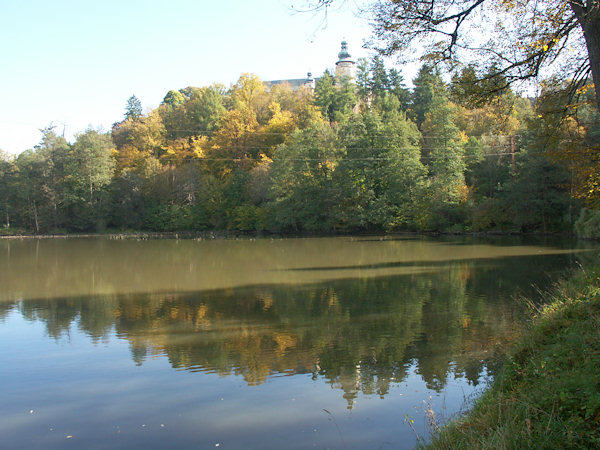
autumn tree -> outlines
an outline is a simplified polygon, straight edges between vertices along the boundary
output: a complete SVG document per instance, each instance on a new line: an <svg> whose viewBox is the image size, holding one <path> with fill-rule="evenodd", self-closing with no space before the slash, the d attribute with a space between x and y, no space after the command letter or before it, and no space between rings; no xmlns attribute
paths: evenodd
<svg viewBox="0 0 600 450"><path fill-rule="evenodd" d="M306 86L294 91L288 86L284 84L282 85L275 85L270 88L270 93L272 100L278 102L282 111L287 111L291 112L296 126L300 128L307 128L312 124L323 120L323 117L319 110L318 106L314 102L314 93L312 89Z"/></svg>
<svg viewBox="0 0 600 450"><path fill-rule="evenodd" d="M242 75L234 85L230 88L228 97L229 105L229 109L249 111L254 117L258 124L263 125L272 117L272 113L269 108L271 99L265 85L257 75L247 73Z"/></svg>
<svg viewBox="0 0 600 450"><path fill-rule="evenodd" d="M259 132L258 141L262 156L270 159L273 155L274 150L276 146L284 142L289 135L297 128L296 121L292 112L288 110L282 110L281 105L274 100L270 105L272 116L268 123L263 126Z"/></svg>
<svg viewBox="0 0 600 450"><path fill-rule="evenodd" d="M452 70L473 62L476 67L476 80L485 83L495 79L504 80L498 87L503 88L513 83L538 77L546 68L558 65L565 78L573 80L573 87L577 88L591 75L596 85L600 85L600 3L596 0L551 0L540 2L521 0L377 0L370 5L376 41L374 45L383 55L397 55L406 60L418 55L430 61L447 63ZM327 8L339 0L309 0L308 4L316 7ZM600 95L596 95L596 105L600 110ZM479 39L473 37L483 35L487 37Z"/></svg>
<svg viewBox="0 0 600 450"><path fill-rule="evenodd" d="M130 118L113 125L111 134L116 149L117 175L124 170L145 170L151 164L165 154L165 146L166 130L160 114L158 110L153 110L146 116L139 117L136 121Z"/></svg>
<svg viewBox="0 0 600 450"><path fill-rule="evenodd" d="M235 168L241 167L247 169L254 166L260 158L261 150L258 133L261 127L266 125L273 115L273 111L270 107L271 99L264 84L255 74L243 74L230 89L226 101L227 111L220 120L219 127L213 134L213 146L209 155L214 167L213 172L219 176L226 176L233 172Z"/></svg>
<svg viewBox="0 0 600 450"><path fill-rule="evenodd" d="M530 134L534 136L538 147L544 147L547 158L566 167L571 171L572 185L572 193L575 198L583 199L588 207L595 209L600 208L600 157L600 115L597 109L590 104L589 100L593 93L589 86L582 90L582 95L578 102L571 102L568 98L568 88L564 82L555 80L546 86L548 92L543 92L537 104L536 115L529 121ZM568 114L562 114L566 110Z"/></svg>

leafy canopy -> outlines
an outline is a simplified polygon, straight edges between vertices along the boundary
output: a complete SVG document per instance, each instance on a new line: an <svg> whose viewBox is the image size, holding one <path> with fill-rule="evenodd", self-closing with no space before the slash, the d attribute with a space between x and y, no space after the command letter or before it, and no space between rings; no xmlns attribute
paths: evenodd
<svg viewBox="0 0 600 450"><path fill-rule="evenodd" d="M396 55L405 60L419 54L425 61L446 63L453 71L471 63L477 64L476 79L492 90L504 89L513 83L534 78L544 74L544 70L551 67L573 81L573 93L583 84L590 74L596 84L600 84L600 5L598 0L548 0L543 2L523 0L375 0L367 3L365 10L369 12L373 21L375 41L372 45L385 56ZM311 7L327 9L339 0L308 0ZM596 95L596 102L600 109L600 98Z"/></svg>

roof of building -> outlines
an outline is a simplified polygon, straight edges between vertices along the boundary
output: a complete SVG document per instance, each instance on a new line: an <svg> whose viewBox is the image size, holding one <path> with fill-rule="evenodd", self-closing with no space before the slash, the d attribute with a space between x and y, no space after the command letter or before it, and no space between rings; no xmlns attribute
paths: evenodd
<svg viewBox="0 0 600 450"><path fill-rule="evenodd" d="M288 79L276 80L264 81L264 84L269 88L276 85L280 85L285 84L289 85L291 89L295 91L299 89L303 86L312 86L314 89L314 83L320 78L313 78L311 73L309 72L306 78L294 79ZM355 64L355 62L351 59L351 55L348 51L348 45L345 40L341 42L341 50L338 54L339 59L336 63L336 67L339 63L343 62Z"/></svg>
<svg viewBox="0 0 600 450"><path fill-rule="evenodd" d="M348 51L348 45L346 41L345 40L341 42L341 50L338 54L338 58L339 58L338 62L336 64L343 61L353 62L355 62L351 60L351 55Z"/></svg>
<svg viewBox="0 0 600 450"><path fill-rule="evenodd" d="M291 88L296 86L299 87L303 85L308 81L307 78L302 78L300 79L291 79L273 80L265 81L264 83L269 86L271 86L281 84L289 84Z"/></svg>
<svg viewBox="0 0 600 450"><path fill-rule="evenodd" d="M315 79L311 78L302 78L300 79L289 79L277 80L263 81L267 87L271 87L275 85L288 84L294 91L305 85L310 83Z"/></svg>

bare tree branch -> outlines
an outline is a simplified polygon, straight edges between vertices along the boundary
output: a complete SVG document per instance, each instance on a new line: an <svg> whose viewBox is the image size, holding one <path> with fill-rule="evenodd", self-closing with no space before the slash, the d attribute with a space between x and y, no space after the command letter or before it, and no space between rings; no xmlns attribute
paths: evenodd
<svg viewBox="0 0 600 450"><path fill-rule="evenodd" d="M565 79L580 76L578 60L587 59L590 72L595 83L600 86L600 0L547 0L543 1L515 0L372 0L370 9L373 21L375 41L372 47L384 55L402 57L419 55L427 61L446 64L452 69L474 63L481 81L490 81L494 76L505 79L508 84L539 77L559 64ZM336 0L312 0L308 3L315 8L330 8ZM488 44L477 46L469 45L469 41L486 40ZM600 96L596 95L597 105L600 110Z"/></svg>

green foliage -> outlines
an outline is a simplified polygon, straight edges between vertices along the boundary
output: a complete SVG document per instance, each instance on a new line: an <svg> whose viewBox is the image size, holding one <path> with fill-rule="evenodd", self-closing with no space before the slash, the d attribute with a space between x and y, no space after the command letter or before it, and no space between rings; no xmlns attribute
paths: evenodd
<svg viewBox="0 0 600 450"><path fill-rule="evenodd" d="M165 96L163 100L163 104L170 106L172 108L174 108L180 105L185 102L186 98L180 91L170 90Z"/></svg>
<svg viewBox="0 0 600 450"><path fill-rule="evenodd" d="M65 226L65 220L63 207L65 200L68 200L68 179L65 178L67 174L65 168L71 147L64 138L56 135L51 127L42 130L43 136L39 145L35 147L36 152L30 162L30 176L37 178L33 183L37 192L32 192L28 199L29 207L33 219L36 223L36 232L43 231L57 230ZM30 177L29 181L33 181Z"/></svg>
<svg viewBox="0 0 600 450"><path fill-rule="evenodd" d="M472 216L471 227L472 231L494 231L506 229L506 228L510 223L507 208L503 203L496 198L485 198L480 201L472 209Z"/></svg>
<svg viewBox="0 0 600 450"><path fill-rule="evenodd" d="M484 105L494 101L501 97L504 93L509 92L506 78L500 75L493 76L492 74L498 72L498 68L493 68L487 73L483 75L478 74L475 67L472 64L462 69L460 73L453 74L450 90L450 94L452 98L456 103L460 103L470 107L475 107Z"/></svg>
<svg viewBox="0 0 600 450"><path fill-rule="evenodd" d="M346 147L346 154L336 171L336 178L342 187L341 196L343 215L348 229L362 228L366 229L375 228L389 230L414 226L416 221L416 209L421 202L424 189L426 171L420 161L420 152L418 146L420 135L415 126L396 110L392 109L383 117L374 112L366 112L350 120L340 132L342 142Z"/></svg>
<svg viewBox="0 0 600 450"><path fill-rule="evenodd" d="M590 239L600 239L600 211L596 210L591 210L586 208L582 208L578 219L575 224L575 229L578 236L583 238Z"/></svg>
<svg viewBox="0 0 600 450"><path fill-rule="evenodd" d="M319 107L323 116L331 122L343 122L348 119L357 103L357 98L356 89L353 83L347 79L337 80L326 71L322 77L317 80L315 90L315 105Z"/></svg>
<svg viewBox="0 0 600 450"><path fill-rule="evenodd" d="M230 229L244 231L259 231L265 229L266 225L266 210L263 208L255 206L255 205L247 203L236 207L232 210L230 212L228 227Z"/></svg>
<svg viewBox="0 0 600 450"><path fill-rule="evenodd" d="M435 437L430 448L597 448L600 444L600 385L598 377L600 370L600 335L597 330L600 319L600 272L595 269L578 275L560 289L550 303L541 308L530 327L511 351L502 376L497 379L492 389L477 401L471 413L450 424Z"/></svg>
<svg viewBox="0 0 600 450"><path fill-rule="evenodd" d="M501 139L496 138L492 136L484 136L480 139L470 138L466 145L466 157L467 169L465 173L465 178L468 185L476 187L475 197L479 200L481 198L500 198L503 194L510 180L516 166L509 155L504 153L508 150L509 146L504 144Z"/></svg>
<svg viewBox="0 0 600 450"><path fill-rule="evenodd" d="M371 75L369 86L369 90L373 95L377 96L389 90L390 84L389 76L386 69L382 58L377 54L371 61L370 69Z"/></svg>
<svg viewBox="0 0 600 450"><path fill-rule="evenodd" d="M45 129L39 145L13 159L0 157L0 218L5 229L25 229L37 233L102 230L107 227L119 229L178 230L270 230L287 232L382 231L395 230L568 232L580 205L570 200L569 191L593 204L597 191L597 154L592 151L600 143L596 111L588 104L567 105L565 94L539 100L535 115L530 101L505 90L490 103L473 108L463 99L471 76L468 69L450 85L451 100L438 70L425 64L414 81L415 89L407 91L400 71L386 68L382 57L359 60L356 84L347 79L337 79L326 72L317 82L314 91L306 87L294 91L284 86L267 87L256 75L244 74L228 89L218 85L170 90L159 107L142 116L138 98L129 98L126 119L113 125L110 136L90 129L78 135L72 145L49 128ZM556 123L550 112L560 106L580 113L568 123ZM583 155L576 151L580 144L591 150ZM551 153L568 155L561 159Z"/></svg>
<svg viewBox="0 0 600 450"><path fill-rule="evenodd" d="M142 194L143 180L140 175L132 172L126 172L113 179L110 188L110 201L111 209L109 215L109 221L110 225L118 229L124 230L131 229L142 229L144 213L143 206L143 198Z"/></svg>
<svg viewBox="0 0 600 450"><path fill-rule="evenodd" d="M109 135L92 130L88 130L83 133L77 135L65 167L65 180L69 189L65 206L71 212L67 215L72 218L67 224L68 228L84 231L88 231L96 229L101 230L106 226L106 217L109 209L108 200L108 187L112 179L115 163L111 154L112 146L112 141Z"/></svg>
<svg viewBox="0 0 600 450"><path fill-rule="evenodd" d="M160 110L165 129L168 137L174 140L180 138L202 135L207 135L218 128L220 120L226 112L224 104L224 97L219 86L214 85L203 89L193 88L186 88L189 90L171 91L166 95ZM187 93L183 95L182 91Z"/></svg>
<svg viewBox="0 0 600 450"><path fill-rule="evenodd" d="M272 199L269 206L272 213L271 226L276 230L296 232L301 231L316 232L333 231L337 226L336 209L338 190L333 180L333 173L344 153L343 147L339 146L333 129L327 124L316 124L309 128L296 131L287 143L281 145L276 149L271 170L271 179L270 194Z"/></svg>
<svg viewBox="0 0 600 450"><path fill-rule="evenodd" d="M443 94L436 94L433 98L429 109L421 126L430 174L430 186L428 192L428 197L429 208L432 213L429 227L443 231L464 221L465 215L463 205L467 199L467 187L465 183L465 140L453 122L453 105L447 100Z"/></svg>
<svg viewBox="0 0 600 450"><path fill-rule="evenodd" d="M140 100L133 94L127 101L125 109L125 120L129 119L134 120L139 119L142 115L142 106Z"/></svg>
<svg viewBox="0 0 600 450"><path fill-rule="evenodd" d="M14 184L17 178L17 168L13 160L4 152L0 149L0 221L3 225L3 227L6 231L10 230L12 210L15 206L15 201L14 197L16 193Z"/></svg>
<svg viewBox="0 0 600 450"><path fill-rule="evenodd" d="M564 168L551 163L544 155L534 151L521 153L518 159L518 175L506 187L505 199L512 217L512 221L519 231L527 232L540 231L544 233L552 231L568 230L574 220L570 213L572 209L570 205L576 206L564 186L568 186L570 182L569 173Z"/></svg>
<svg viewBox="0 0 600 450"><path fill-rule="evenodd" d="M358 95L364 107L370 105L372 101L376 101L385 96L394 96L399 102L398 109L402 111L407 111L410 101L410 93L405 84L404 79L400 71L394 68L388 70L385 66L383 59L378 55L373 57L370 61L364 58L360 58L357 62L357 67L356 82Z"/></svg>
<svg viewBox="0 0 600 450"><path fill-rule="evenodd" d="M427 114L432 108L437 97L441 96L445 98L445 88L439 72L431 66L423 65L420 69L417 77L413 80L414 88L412 95L412 99L410 111L410 117L414 119L420 128L425 119Z"/></svg>
<svg viewBox="0 0 600 450"><path fill-rule="evenodd" d="M356 79L357 93L361 101L366 104L368 100L370 92L370 74L369 61L365 58L358 58L356 65Z"/></svg>

